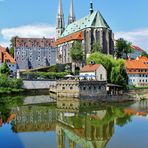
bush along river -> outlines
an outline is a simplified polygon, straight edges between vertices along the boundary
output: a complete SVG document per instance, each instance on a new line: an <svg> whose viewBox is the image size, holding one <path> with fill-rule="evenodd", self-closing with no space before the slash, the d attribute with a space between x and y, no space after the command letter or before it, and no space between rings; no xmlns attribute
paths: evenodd
<svg viewBox="0 0 148 148"><path fill-rule="evenodd" d="M9 96L5 97L0 97L0 147L3 148L148 148L148 139L147 141L148 134L148 101L141 101L132 103L116 104L101 103L93 101L85 101L74 99L70 99L58 98L56 102L48 96L40 96L18 97L12 97Z"/></svg>

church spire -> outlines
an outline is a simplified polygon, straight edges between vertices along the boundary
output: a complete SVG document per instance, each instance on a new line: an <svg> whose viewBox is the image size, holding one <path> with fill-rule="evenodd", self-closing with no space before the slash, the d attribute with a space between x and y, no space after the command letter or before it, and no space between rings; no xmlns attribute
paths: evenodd
<svg viewBox="0 0 148 148"><path fill-rule="evenodd" d="M74 9L73 0L71 0L70 9L70 14L68 18L68 24L70 24L75 21Z"/></svg>
<svg viewBox="0 0 148 148"><path fill-rule="evenodd" d="M90 0L90 14L92 14L94 12L93 7L93 2L94 1Z"/></svg>
<svg viewBox="0 0 148 148"><path fill-rule="evenodd" d="M63 33L65 28L64 17L62 5L62 0L59 0L58 12L57 16L56 27L56 38L59 38L62 33Z"/></svg>

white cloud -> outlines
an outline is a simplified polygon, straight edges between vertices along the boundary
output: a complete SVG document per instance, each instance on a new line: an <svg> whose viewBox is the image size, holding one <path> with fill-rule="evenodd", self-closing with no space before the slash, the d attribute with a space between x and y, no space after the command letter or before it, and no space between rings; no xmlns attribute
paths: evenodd
<svg viewBox="0 0 148 148"><path fill-rule="evenodd" d="M22 26L11 28L5 28L1 30L1 32L3 39L8 40L9 40L13 37L16 36L30 38L38 38L45 37L47 38L54 37L55 33L55 27L44 24L41 24L37 25L30 25Z"/></svg>
<svg viewBox="0 0 148 148"><path fill-rule="evenodd" d="M134 44L139 46L144 49L148 51L148 28L144 28L146 29L142 29L126 32L119 32L115 33L115 38L117 39L119 38L123 38L133 43Z"/></svg>
<svg viewBox="0 0 148 148"><path fill-rule="evenodd" d="M0 41L0 45L7 46L9 46L10 42L10 39L15 36L17 36L27 38L40 38L44 37L49 38L54 38L55 36L55 27L50 25L44 24L38 24L34 25L28 25L22 26L11 28L5 28L1 30L0 29L0 33L2 40Z"/></svg>

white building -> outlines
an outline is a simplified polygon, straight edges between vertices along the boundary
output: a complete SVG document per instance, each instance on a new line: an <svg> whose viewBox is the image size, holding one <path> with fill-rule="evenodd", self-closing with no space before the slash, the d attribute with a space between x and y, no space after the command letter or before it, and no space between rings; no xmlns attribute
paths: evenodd
<svg viewBox="0 0 148 148"><path fill-rule="evenodd" d="M144 57L139 57L135 60L127 60L125 64L126 65L126 69L128 76L128 83L129 85L138 86L148 86L148 58Z"/></svg>
<svg viewBox="0 0 148 148"><path fill-rule="evenodd" d="M107 81L107 72L105 68L100 64L91 64L84 66L80 71L80 79L92 80L103 81Z"/></svg>

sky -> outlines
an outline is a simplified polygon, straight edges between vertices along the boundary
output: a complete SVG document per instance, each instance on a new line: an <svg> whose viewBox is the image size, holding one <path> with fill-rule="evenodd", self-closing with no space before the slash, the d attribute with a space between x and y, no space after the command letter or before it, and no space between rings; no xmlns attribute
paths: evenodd
<svg viewBox="0 0 148 148"><path fill-rule="evenodd" d="M15 36L24 37L45 37L49 38L55 36L55 31L56 19L58 4L58 0L0 0L0 45L5 46L9 46L11 37ZM113 31L116 39L121 38L121 37L131 42L135 45L139 46L148 52L148 15L147 17L148 12L147 8L148 4L148 0L93 0L94 10L99 10ZM89 14L89 6L90 0L74 0L74 7L76 19L79 19ZM63 0L63 8L65 20L65 24L67 24L67 18L69 14L70 4L70 0Z"/></svg>

